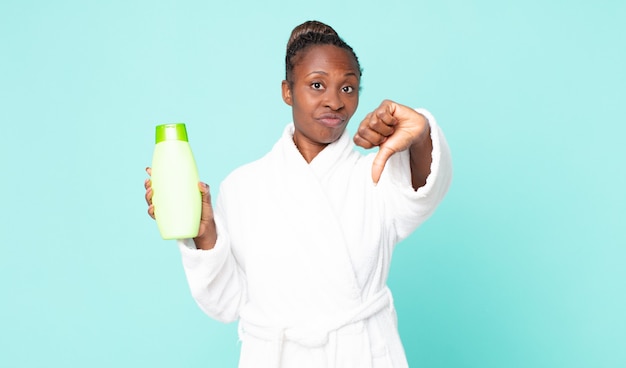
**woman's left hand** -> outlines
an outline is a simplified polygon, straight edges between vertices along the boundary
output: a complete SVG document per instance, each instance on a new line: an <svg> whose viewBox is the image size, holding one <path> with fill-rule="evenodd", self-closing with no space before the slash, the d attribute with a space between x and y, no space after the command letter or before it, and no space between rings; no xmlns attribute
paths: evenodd
<svg viewBox="0 0 626 368"><path fill-rule="evenodd" d="M409 148L414 144L424 142L425 139L429 138L430 128L426 118L413 109L386 99L381 105L363 119L354 138L355 145L368 149L378 146L379 150L373 162L372 169L372 180L377 184L387 161L394 153L403 151Z"/></svg>

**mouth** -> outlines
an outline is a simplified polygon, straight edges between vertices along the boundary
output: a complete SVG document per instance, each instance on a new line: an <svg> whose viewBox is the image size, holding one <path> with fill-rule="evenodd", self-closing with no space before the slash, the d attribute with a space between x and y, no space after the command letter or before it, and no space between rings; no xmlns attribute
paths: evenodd
<svg viewBox="0 0 626 368"><path fill-rule="evenodd" d="M346 121L346 117L342 115L338 114L326 113L328 114L322 114L315 119L323 125L329 127L337 127L341 125Z"/></svg>

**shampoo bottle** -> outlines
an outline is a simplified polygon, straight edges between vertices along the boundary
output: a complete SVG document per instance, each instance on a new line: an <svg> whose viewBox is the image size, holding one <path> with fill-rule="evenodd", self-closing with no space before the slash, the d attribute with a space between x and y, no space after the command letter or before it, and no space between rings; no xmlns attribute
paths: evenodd
<svg viewBox="0 0 626 368"><path fill-rule="evenodd" d="M160 125L156 126L156 142L153 156L151 177L153 194L152 200L154 207L156 223L163 239L179 239L196 237L198 233L201 213L201 193L198 187L199 178L196 164L188 140L186 126L182 123Z"/></svg>

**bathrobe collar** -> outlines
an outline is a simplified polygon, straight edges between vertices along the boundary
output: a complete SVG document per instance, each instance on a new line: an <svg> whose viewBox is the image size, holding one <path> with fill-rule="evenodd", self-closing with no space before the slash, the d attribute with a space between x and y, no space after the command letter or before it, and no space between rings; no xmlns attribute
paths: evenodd
<svg viewBox="0 0 626 368"><path fill-rule="evenodd" d="M295 129L294 123L290 123L285 128L281 138L278 143L282 145L286 152L290 152L285 156L293 160L291 164L302 165L308 165L309 169L320 179L324 177L333 167L345 157L349 155L353 152L353 145L348 132L345 130L338 140L328 145L308 164L293 141L293 136Z"/></svg>

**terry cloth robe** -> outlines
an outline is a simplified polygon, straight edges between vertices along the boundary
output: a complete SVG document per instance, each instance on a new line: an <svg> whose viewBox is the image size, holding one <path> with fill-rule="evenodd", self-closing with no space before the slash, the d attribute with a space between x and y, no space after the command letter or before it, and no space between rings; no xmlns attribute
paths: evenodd
<svg viewBox="0 0 626 368"><path fill-rule="evenodd" d="M363 155L356 150L347 131L337 141L327 146L308 165L293 142L293 124L288 125L280 139L265 157L234 170L222 183L215 208L218 239L212 250L197 250L191 239L179 241L183 264L192 294L202 310L215 319L226 322L239 320L239 335L242 342L239 368L267 368L406 367L407 362L400 338L391 293L386 285L393 247L431 215L446 193L452 177L451 157L445 139L432 116L426 110L419 110L430 122L433 145L431 172L425 185L416 191L412 188L408 151L394 154L388 162L378 185L372 184L371 171L374 154Z"/></svg>

